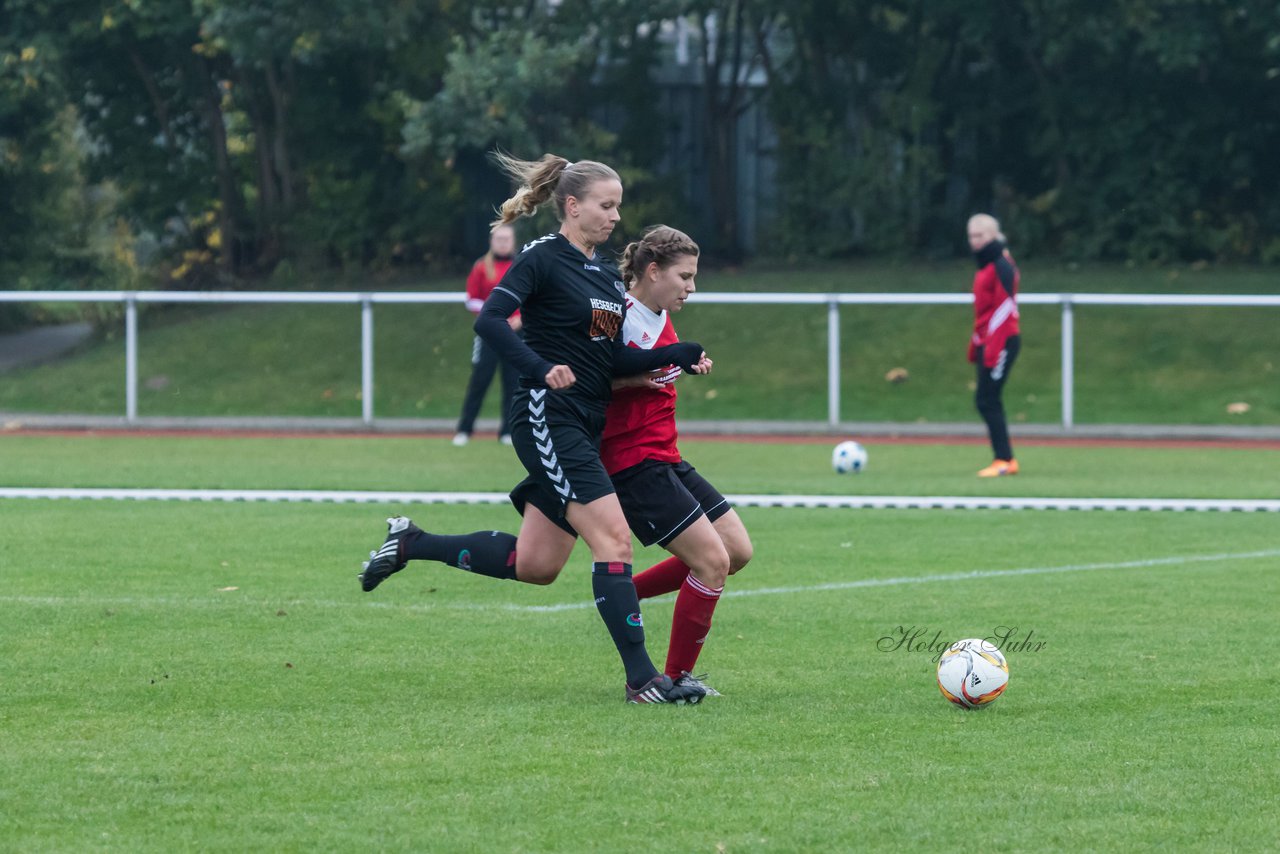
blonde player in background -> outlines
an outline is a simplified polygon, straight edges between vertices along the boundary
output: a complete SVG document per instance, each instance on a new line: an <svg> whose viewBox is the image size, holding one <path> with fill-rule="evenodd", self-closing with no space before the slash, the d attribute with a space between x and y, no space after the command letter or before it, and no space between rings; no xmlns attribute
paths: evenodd
<svg viewBox="0 0 1280 854"><path fill-rule="evenodd" d="M1019 315L1016 300L1020 276L997 220L988 214L976 214L969 219L967 227L968 242L978 265L973 282L975 322L969 345L968 360L977 366L976 407L986 423L994 455L994 462L977 473L984 478L1019 474L1019 467L1011 446L1001 393L1020 350Z"/></svg>

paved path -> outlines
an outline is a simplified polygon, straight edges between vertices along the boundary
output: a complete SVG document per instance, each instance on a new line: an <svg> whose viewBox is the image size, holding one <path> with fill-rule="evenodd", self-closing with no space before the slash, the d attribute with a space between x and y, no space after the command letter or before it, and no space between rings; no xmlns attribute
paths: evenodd
<svg viewBox="0 0 1280 854"><path fill-rule="evenodd" d="M72 349L88 338L92 331L91 324L78 322L51 326L45 326L20 332L0 335L0 375L17 367L37 364L54 359Z"/></svg>

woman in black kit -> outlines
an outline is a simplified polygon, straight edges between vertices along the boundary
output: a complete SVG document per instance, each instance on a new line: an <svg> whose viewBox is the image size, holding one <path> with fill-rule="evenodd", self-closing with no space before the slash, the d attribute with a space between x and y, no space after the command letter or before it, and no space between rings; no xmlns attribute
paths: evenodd
<svg viewBox="0 0 1280 854"><path fill-rule="evenodd" d="M706 690L693 679L673 680L655 668L645 648L643 624L631 573L632 535L598 451L613 379L674 364L691 373L701 373L702 346L690 341L650 350L625 347L620 338L625 308L625 288L616 266L597 252L618 223L623 187L615 170L594 160L574 163L550 153L533 162L498 154L496 161L521 187L504 205L495 227L534 213L545 201L554 200L561 228L528 244L487 300L474 326L478 335L521 373L521 388L512 400L512 444L529 476L512 490L511 499L523 516L519 536L490 530L455 536L426 533L403 516L389 518L389 534L359 576L367 592L414 559L434 560L479 574L537 584L550 584L567 561L579 534L592 550L593 591L599 613L609 630L626 670L626 700L637 703L697 703ZM524 340L512 331L506 320L517 309L523 317Z"/></svg>

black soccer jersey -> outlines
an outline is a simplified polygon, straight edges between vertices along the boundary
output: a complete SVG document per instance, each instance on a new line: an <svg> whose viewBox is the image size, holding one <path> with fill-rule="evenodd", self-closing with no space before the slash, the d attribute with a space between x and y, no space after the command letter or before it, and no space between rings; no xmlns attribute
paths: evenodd
<svg viewBox="0 0 1280 854"><path fill-rule="evenodd" d="M524 343L545 362L544 366L513 359L521 370L524 385L542 385L547 371L557 364L567 364L575 372L576 384L562 392L593 408L602 408L609 399L613 372L614 339L620 334L625 308L625 287L615 266L598 254L589 259L560 233L552 233L527 244L493 292L507 292L519 305L524 323Z"/></svg>

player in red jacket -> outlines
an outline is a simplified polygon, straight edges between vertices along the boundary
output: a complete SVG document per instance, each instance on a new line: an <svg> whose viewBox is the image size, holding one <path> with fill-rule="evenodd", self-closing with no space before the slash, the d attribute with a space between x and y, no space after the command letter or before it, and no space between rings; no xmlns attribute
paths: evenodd
<svg viewBox="0 0 1280 854"><path fill-rule="evenodd" d="M1003 388L1020 349L1019 315L1016 300L1020 276L996 219L986 214L976 214L969 219L967 229L969 243L977 264L973 285L975 323L969 346L968 359L977 365L976 407L986 423L994 455L993 463L978 472L978 477L994 477L1018 474L1019 468L1010 443L1006 417L1001 397Z"/></svg>
<svg viewBox="0 0 1280 854"><path fill-rule="evenodd" d="M659 544L673 555L633 578L640 600L677 590L665 673L678 684L694 683L707 687L691 674L709 632L713 613L728 576L740 570L752 557L752 544L742 521L723 496L682 457L678 449L675 415L679 368L669 366L644 375L616 380L601 445L601 459L610 475L631 530L644 546ZM678 342L671 318L695 290L699 248L686 234L667 226L656 226L625 248L619 268L629 289L621 339L627 346L647 350ZM709 373L712 362L704 357L701 363Z"/></svg>
<svg viewBox="0 0 1280 854"><path fill-rule="evenodd" d="M472 369L453 443L456 447L466 445L471 436L486 393L501 363L502 393L499 424L499 438L505 444L510 444L510 405L516 390L518 375L512 366L500 360L497 352L476 335L473 342L472 357ZM512 265L516 247L515 229L509 225L500 225L491 230L489 251L474 264L466 281L466 309L478 316L487 298ZM521 327L520 315L517 310L508 320L513 330L519 331Z"/></svg>

